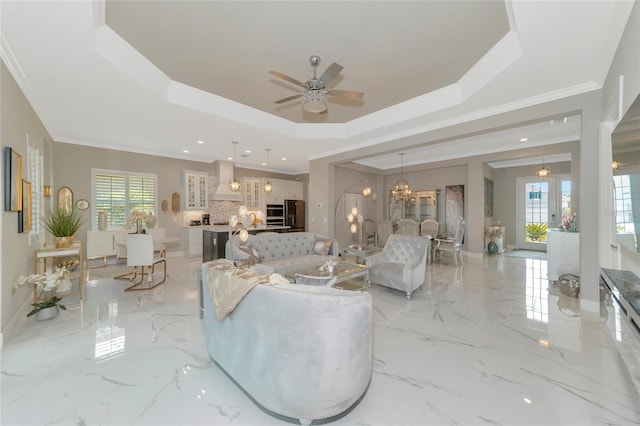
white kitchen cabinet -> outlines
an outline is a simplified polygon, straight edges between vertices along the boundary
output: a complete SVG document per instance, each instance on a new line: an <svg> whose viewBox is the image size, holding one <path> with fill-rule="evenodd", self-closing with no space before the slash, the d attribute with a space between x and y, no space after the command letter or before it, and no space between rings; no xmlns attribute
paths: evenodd
<svg viewBox="0 0 640 426"><path fill-rule="evenodd" d="M203 229L207 229L200 227L183 227L184 244L186 256L201 256L203 252Z"/></svg>
<svg viewBox="0 0 640 426"><path fill-rule="evenodd" d="M264 198L265 204L281 204L283 201L283 187L281 183L281 180L277 179L272 179L262 178L261 183L262 189L267 181L271 182L272 186L272 191L269 193L264 193Z"/></svg>
<svg viewBox="0 0 640 426"><path fill-rule="evenodd" d="M284 198L284 199L299 200L303 200L303 182L297 181L283 181L287 183L284 186L286 192Z"/></svg>
<svg viewBox="0 0 640 426"><path fill-rule="evenodd" d="M269 179L263 178L261 181L261 189L268 179L272 184L273 188L272 192L268 194L264 193L265 204L275 203L279 204L288 199L297 200L303 200L304 182L280 179Z"/></svg>
<svg viewBox="0 0 640 426"><path fill-rule="evenodd" d="M260 179L242 178L241 181L242 192L244 203L249 210L255 210L260 209L264 206L261 205L262 193L262 188Z"/></svg>
<svg viewBox="0 0 640 426"><path fill-rule="evenodd" d="M184 194L184 210L208 210L208 175L207 173L184 170L183 172Z"/></svg>

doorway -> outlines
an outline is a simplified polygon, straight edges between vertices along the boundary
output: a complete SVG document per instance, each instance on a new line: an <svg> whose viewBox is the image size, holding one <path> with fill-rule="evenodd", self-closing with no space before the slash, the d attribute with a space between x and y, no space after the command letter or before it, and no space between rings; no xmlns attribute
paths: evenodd
<svg viewBox="0 0 640 426"><path fill-rule="evenodd" d="M571 214L571 179L569 174L543 178L523 177L517 179L518 195L518 205L516 239L517 248L524 249L546 251L547 240L546 236L548 229L562 226L563 222L569 219Z"/></svg>

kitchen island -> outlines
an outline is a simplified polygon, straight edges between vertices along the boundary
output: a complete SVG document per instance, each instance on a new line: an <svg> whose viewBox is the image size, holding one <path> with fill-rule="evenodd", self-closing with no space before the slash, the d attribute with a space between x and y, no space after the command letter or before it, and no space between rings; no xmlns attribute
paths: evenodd
<svg viewBox="0 0 640 426"><path fill-rule="evenodd" d="M184 233L185 239L184 244L185 250L185 256L203 256L203 261L207 261L219 258L224 258L224 245L229 238L232 231L232 227L228 225L217 225L201 226L185 226ZM286 226L267 225L262 227L253 226L246 229L251 234L255 234L261 232L287 232L290 227Z"/></svg>

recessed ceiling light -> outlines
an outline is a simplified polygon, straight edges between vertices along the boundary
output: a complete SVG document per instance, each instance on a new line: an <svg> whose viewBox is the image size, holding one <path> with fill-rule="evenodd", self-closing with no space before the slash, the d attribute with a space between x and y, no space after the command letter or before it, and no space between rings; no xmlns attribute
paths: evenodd
<svg viewBox="0 0 640 426"><path fill-rule="evenodd" d="M197 143L199 144L203 144L205 143L201 140L198 140Z"/></svg>
<svg viewBox="0 0 640 426"><path fill-rule="evenodd" d="M286 157L282 157L282 160L285 161L288 159Z"/></svg>
<svg viewBox="0 0 640 426"><path fill-rule="evenodd" d="M246 155L247 154L250 154L251 152L251 150L245 150Z"/></svg>
<svg viewBox="0 0 640 426"><path fill-rule="evenodd" d="M267 164L263 162L264 163L261 163L262 166L266 166Z"/></svg>
<svg viewBox="0 0 640 426"><path fill-rule="evenodd" d="M185 149L184 151L183 149L183 153L189 153L189 151Z"/></svg>
<svg viewBox="0 0 640 426"><path fill-rule="evenodd" d="M528 141L528 138L522 138L521 137L520 142L524 142Z"/></svg>
<svg viewBox="0 0 640 426"><path fill-rule="evenodd" d="M233 158L231 157L227 157L227 160L232 161L233 161Z"/></svg>

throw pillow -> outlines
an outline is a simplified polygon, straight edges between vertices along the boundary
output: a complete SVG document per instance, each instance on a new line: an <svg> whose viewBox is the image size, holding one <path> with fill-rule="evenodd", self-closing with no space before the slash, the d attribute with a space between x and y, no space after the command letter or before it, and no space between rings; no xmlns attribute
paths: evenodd
<svg viewBox="0 0 640 426"><path fill-rule="evenodd" d="M261 261L261 257L257 249L250 244L240 245L240 250L247 254L252 258L256 261L253 263L260 263Z"/></svg>
<svg viewBox="0 0 640 426"><path fill-rule="evenodd" d="M329 238L324 238L316 237L313 248L313 253L319 255L328 255L330 249L333 242L333 239Z"/></svg>

